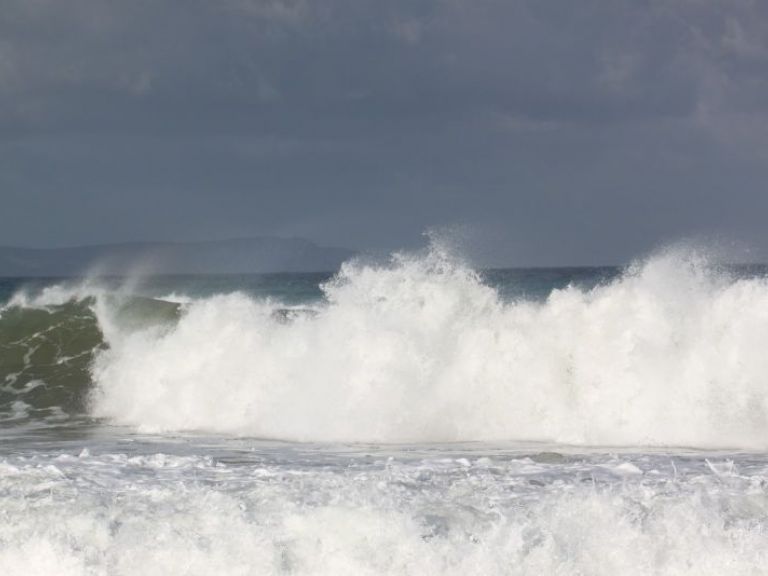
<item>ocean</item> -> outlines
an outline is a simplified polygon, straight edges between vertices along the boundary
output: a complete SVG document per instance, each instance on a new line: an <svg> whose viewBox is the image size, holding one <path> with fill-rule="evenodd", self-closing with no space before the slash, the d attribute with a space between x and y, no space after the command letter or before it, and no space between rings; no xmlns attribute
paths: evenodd
<svg viewBox="0 0 768 576"><path fill-rule="evenodd" d="M231 276L160 276L144 278L0 279L0 575L15 575L524 575L754 575L768 572L768 269L761 266L724 266L692 251L669 250L623 267L478 270L434 246L425 252L396 255L386 262L349 262L338 273Z"/></svg>

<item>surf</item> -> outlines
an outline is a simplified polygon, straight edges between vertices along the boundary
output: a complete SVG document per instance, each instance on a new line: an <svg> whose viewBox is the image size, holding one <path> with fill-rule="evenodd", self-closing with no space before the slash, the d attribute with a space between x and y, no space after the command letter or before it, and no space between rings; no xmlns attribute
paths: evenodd
<svg viewBox="0 0 768 576"><path fill-rule="evenodd" d="M768 443L768 359L763 352L768 336L768 282L761 273L735 273L690 250L667 250L590 285L575 283L553 288L540 297L514 295L436 245L423 253L394 255L387 263L349 262L321 287L322 298L290 307L278 298L230 290L203 297L183 297L177 302L88 290L67 296L56 289L35 302L17 297L0 313L0 334L14 315L33 314L36 306L46 308L49 321L62 329L54 314L87 320L81 356L64 351L62 357L77 357L78 385L69 380L59 386L78 399L64 406L112 423L131 426L144 432L209 432L295 441L405 443L481 441L543 442L581 446L686 446L702 448L764 448ZM21 377L9 384L13 398L5 396L5 407L34 398ZM49 384L57 368L47 360L48 371L40 380Z"/></svg>
<svg viewBox="0 0 768 576"><path fill-rule="evenodd" d="M199 430L303 441L442 442L477 440L543 441L579 445L738 447L764 447L768 438L767 358L763 349L768 336L768 284L763 277L733 278L694 254L673 252L659 255L627 269L618 279L587 289L572 286L554 290L542 302L520 299L506 302L477 272L435 248L420 256L398 256L386 265L348 263L323 289L325 302L313 315L303 315L287 323L274 320L275 303L234 292L191 302L173 329L165 333L104 331L109 347L97 353L93 366L92 414L148 431ZM101 326L110 325L102 313Z"/></svg>

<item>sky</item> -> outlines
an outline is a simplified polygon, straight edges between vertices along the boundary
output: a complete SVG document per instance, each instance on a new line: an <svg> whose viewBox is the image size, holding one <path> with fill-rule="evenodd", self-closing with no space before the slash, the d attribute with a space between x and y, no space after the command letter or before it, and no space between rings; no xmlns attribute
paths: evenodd
<svg viewBox="0 0 768 576"><path fill-rule="evenodd" d="M0 244L42 247L130 241L198 241L262 235L301 236L323 244L376 252L416 245L430 229L454 236L489 265L617 264L686 237L749 248L749 259L768 260L768 2L758 0L239 0L0 0Z"/></svg>

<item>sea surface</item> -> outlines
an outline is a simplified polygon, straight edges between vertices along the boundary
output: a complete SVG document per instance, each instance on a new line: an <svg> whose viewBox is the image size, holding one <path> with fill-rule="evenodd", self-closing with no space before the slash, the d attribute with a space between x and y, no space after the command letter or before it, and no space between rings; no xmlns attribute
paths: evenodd
<svg viewBox="0 0 768 576"><path fill-rule="evenodd" d="M0 575L501 575L768 575L768 269L760 266L724 266L692 251L670 250L620 268L517 269L478 271L434 246L421 253L394 256L386 262L349 262L338 273L134 278L0 279Z"/></svg>

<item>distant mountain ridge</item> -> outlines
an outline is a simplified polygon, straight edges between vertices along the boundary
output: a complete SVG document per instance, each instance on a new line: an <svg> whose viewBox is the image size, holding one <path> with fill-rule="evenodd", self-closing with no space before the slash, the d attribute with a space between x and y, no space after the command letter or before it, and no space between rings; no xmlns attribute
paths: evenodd
<svg viewBox="0 0 768 576"><path fill-rule="evenodd" d="M44 249L15 247L0 247L0 276L9 277L75 276L91 273L106 275L121 275L136 272L166 274L205 274L335 271L342 263L357 253L345 248L320 246L303 238L254 237L219 241L182 243L166 242L141 242Z"/></svg>

